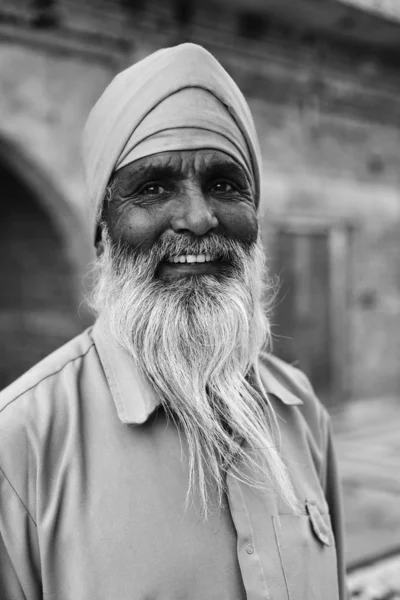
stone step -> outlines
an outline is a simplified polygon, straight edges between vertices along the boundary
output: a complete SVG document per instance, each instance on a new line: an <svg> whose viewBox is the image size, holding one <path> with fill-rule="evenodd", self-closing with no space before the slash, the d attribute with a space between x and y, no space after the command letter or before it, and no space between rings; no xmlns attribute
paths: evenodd
<svg viewBox="0 0 400 600"><path fill-rule="evenodd" d="M400 551L399 554L385 559L368 566L360 568L349 574L348 579L348 585L350 593L350 597L359 600L393 600L400 599Z"/></svg>

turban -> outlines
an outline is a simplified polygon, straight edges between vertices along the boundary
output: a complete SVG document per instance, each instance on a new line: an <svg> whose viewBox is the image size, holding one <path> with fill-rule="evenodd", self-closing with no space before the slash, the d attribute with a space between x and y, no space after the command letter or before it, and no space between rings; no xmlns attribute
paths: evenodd
<svg viewBox="0 0 400 600"><path fill-rule="evenodd" d="M229 154L245 167L253 185L257 207L260 199L260 152L254 124L248 105L236 84L215 58L202 47L188 43L158 51L120 73L111 82L90 113L85 127L83 139L83 157L89 200L89 223L95 239L102 211L104 195L111 176L117 170L142 157L164 151L209 148L221 150Z"/></svg>

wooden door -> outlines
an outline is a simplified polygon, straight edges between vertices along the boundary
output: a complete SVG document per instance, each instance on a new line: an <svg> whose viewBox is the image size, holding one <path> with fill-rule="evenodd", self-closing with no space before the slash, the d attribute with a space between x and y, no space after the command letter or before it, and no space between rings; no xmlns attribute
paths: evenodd
<svg viewBox="0 0 400 600"><path fill-rule="evenodd" d="M349 249L347 229L324 223L299 223L282 224L277 227L275 251L275 273L279 276L280 286L273 323L274 343L274 352L287 361L298 366L308 375L318 395L328 404L338 400L345 389L348 367L345 363L348 353L347 330L349 279Z"/></svg>

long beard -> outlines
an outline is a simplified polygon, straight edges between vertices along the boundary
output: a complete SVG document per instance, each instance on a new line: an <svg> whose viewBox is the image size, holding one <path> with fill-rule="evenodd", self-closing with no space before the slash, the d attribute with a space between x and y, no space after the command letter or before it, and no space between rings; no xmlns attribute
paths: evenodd
<svg viewBox="0 0 400 600"><path fill-rule="evenodd" d="M226 485L226 472L258 489L273 489L293 512L297 512L297 502L285 467L276 446L277 428L276 418L265 393L253 385L249 376L261 350L268 345L270 337L269 324L262 301L263 290L264 256L260 241L246 246L234 240L212 234L205 239L184 237L155 244L148 253L135 253L127 246L114 246L103 229L104 251L95 268L97 281L91 297L91 307L105 315L112 337L128 351L154 388L168 416L174 420L187 441L189 469L188 501L198 492L205 518L211 508L210 488L217 496L218 506L222 506ZM223 274L192 276L165 281L157 278L157 266L167 257L180 254L212 254L225 259L230 265Z"/></svg>

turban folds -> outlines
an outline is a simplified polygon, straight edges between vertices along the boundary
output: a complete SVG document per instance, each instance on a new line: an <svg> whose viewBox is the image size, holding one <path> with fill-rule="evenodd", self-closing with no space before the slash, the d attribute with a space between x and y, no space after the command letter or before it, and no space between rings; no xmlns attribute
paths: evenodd
<svg viewBox="0 0 400 600"><path fill-rule="evenodd" d="M83 145L83 156L89 199L89 218L92 234L95 238L101 214L105 191L113 172L142 157L161 151L209 148L221 150L229 154L243 166L253 184L257 206L260 198L260 153L254 124L248 105L236 84L215 58L202 47L189 43L156 52L117 75L111 82L90 113L84 132Z"/></svg>

